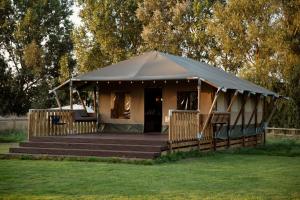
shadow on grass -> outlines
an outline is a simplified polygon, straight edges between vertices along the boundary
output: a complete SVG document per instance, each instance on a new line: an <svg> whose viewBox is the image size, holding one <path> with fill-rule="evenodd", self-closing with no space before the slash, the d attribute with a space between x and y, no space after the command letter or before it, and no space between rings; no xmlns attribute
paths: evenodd
<svg viewBox="0 0 300 200"><path fill-rule="evenodd" d="M267 141L266 145L260 145L256 147L248 147L233 149L229 149L225 151L221 151L220 153L241 154L263 155L278 156L295 157L299 157L300 155L300 140L292 139L286 139L282 138L280 139L271 139Z"/></svg>

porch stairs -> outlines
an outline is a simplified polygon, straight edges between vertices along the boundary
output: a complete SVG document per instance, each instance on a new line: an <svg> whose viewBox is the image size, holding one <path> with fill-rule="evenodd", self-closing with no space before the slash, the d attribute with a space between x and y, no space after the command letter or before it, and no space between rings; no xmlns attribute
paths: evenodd
<svg viewBox="0 0 300 200"><path fill-rule="evenodd" d="M29 141L25 142L21 142L18 147L10 148L10 154L33 155L44 155L85 156L89 157L93 156L100 157L114 157L125 158L148 159L153 159L161 155L162 151L166 151L168 147L166 141L151 139L138 139L130 138L126 139L122 138L108 138L94 137L96 138L74 137L49 136L47 137L32 137Z"/></svg>

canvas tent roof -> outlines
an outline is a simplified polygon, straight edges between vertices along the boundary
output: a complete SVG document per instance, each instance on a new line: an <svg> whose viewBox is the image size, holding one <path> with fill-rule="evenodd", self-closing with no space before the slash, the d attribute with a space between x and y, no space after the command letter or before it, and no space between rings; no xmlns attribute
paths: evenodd
<svg viewBox="0 0 300 200"><path fill-rule="evenodd" d="M172 55L155 51L151 51L124 61L102 68L92 71L86 73L73 78L72 81L115 81L160 80L196 79L200 79L217 87L227 89L233 89L241 91L248 91L261 94L279 96L273 92L248 81L241 79L230 73L228 73L221 69L209 65L205 63L182 57Z"/></svg>

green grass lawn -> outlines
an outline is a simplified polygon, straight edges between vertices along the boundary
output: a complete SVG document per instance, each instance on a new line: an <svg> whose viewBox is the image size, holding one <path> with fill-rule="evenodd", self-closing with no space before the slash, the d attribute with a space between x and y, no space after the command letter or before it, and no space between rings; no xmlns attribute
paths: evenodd
<svg viewBox="0 0 300 200"><path fill-rule="evenodd" d="M238 151L228 151L197 158L184 159L176 162L171 162L162 164L148 165L119 164L100 162L51 161L41 160L0 160L0 199L124 199L300 199L300 157L298 153L300 142L296 141L292 145L291 153L272 153L272 149L256 149L250 154L250 150ZM272 147L288 143L284 140L270 140L268 144Z"/></svg>

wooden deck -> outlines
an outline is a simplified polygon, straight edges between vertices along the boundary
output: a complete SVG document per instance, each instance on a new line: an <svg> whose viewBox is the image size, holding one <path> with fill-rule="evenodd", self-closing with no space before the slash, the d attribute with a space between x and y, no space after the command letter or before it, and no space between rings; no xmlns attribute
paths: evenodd
<svg viewBox="0 0 300 200"><path fill-rule="evenodd" d="M191 111L173 110L170 115L169 129L167 134L155 133L140 134L136 133L100 133L96 131L99 124L93 121L88 121L78 122L74 119L73 110L30 110L29 117L28 142L21 142L19 147L10 149L10 153L15 154L33 154L75 156L119 157L124 158L151 159L158 157L166 152L196 149L199 150L215 150L224 148L235 147L254 146L265 141L265 135L245 136L238 138L232 138L228 135L227 139L220 140L215 136L213 126L217 124L220 131L224 124L230 124L230 112L212 112L207 115L201 114L197 111ZM226 133L229 134L229 128Z"/></svg>
<svg viewBox="0 0 300 200"><path fill-rule="evenodd" d="M102 139L113 139L124 140L128 139L133 140L140 140L159 141L168 141L168 136L167 134L155 133L140 134L138 133L98 133L94 134L86 134L82 135L82 134L75 135L71 135L59 136L59 138L79 138ZM57 137L55 136L48 136L51 137Z"/></svg>
<svg viewBox="0 0 300 200"><path fill-rule="evenodd" d="M160 156L162 152L168 150L167 135L155 133L151 134L137 134L115 133L100 133L98 134L70 135L62 136L51 136L31 137L28 142L20 142L20 147L12 148L10 149L10 153L17 154L40 154L53 155L86 156L109 157L134 158L141 159L152 159Z"/></svg>

